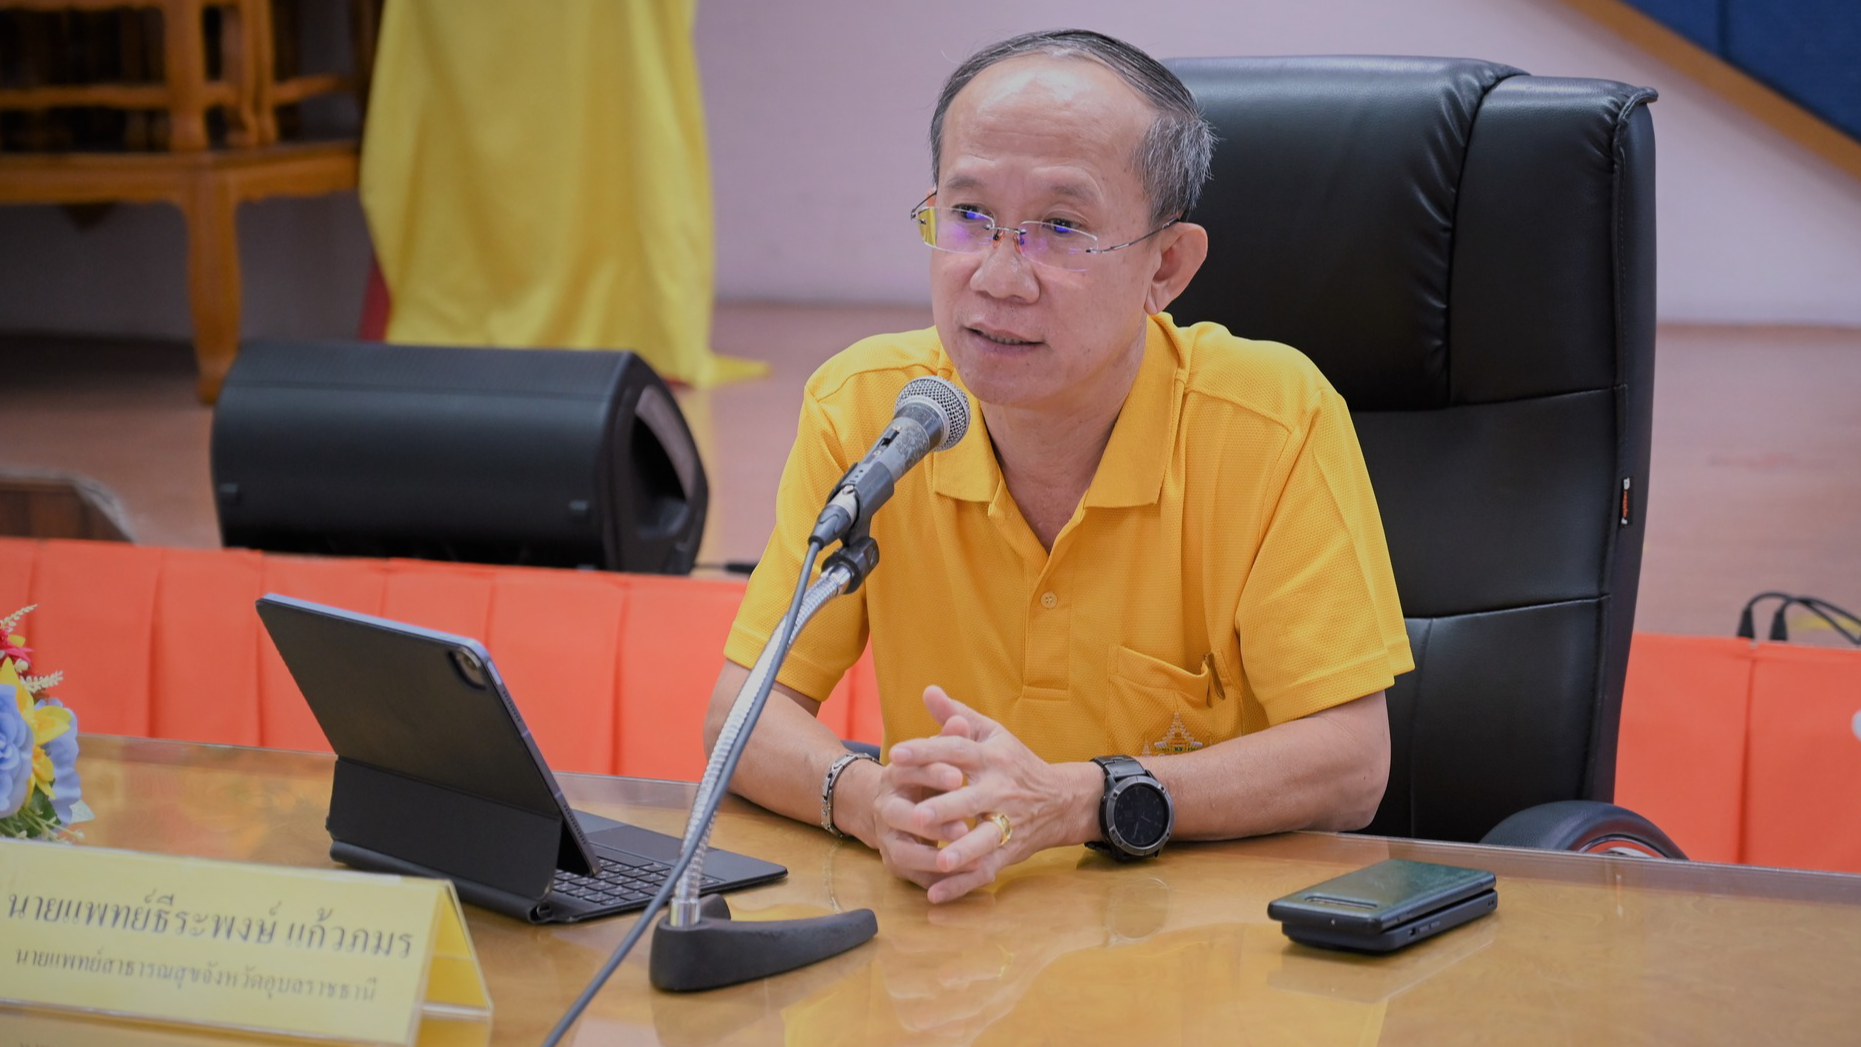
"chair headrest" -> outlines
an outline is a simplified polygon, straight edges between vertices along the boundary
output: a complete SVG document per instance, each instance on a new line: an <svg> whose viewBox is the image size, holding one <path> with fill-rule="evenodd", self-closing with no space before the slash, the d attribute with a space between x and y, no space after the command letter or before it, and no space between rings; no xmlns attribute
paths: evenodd
<svg viewBox="0 0 1861 1047"><path fill-rule="evenodd" d="M1513 301L1456 307L1476 323L1488 315L1505 329L1488 343L1512 341L1510 326L1542 318L1558 329L1543 336L1547 361L1600 334L1597 357L1580 381L1557 375L1551 385L1612 381L1614 336L1608 232L1612 227L1614 136L1626 110L1652 93L1609 82L1531 77L1508 65L1465 59L1347 56L1177 59L1166 63L1188 85L1218 135L1212 178L1191 220L1210 229L1209 261L1170 310L1180 324L1213 319L1243 336L1287 342L1313 358L1355 410L1417 410L1488 398L1491 391L1463 391L1452 352L1462 317L1450 318L1448 304L1466 291L1458 268L1491 269L1497 260L1539 250L1532 237L1572 239L1560 222L1595 230L1575 268L1603 281L1592 318L1558 313L1547 319ZM1548 136L1556 141L1525 148L1578 157L1589 168L1543 175L1515 143ZM1542 280L1537 272L1552 264L1570 271L1572 259L1562 257L1487 279L1476 299ZM1505 229L1483 238L1479 227L1532 225Z"/></svg>

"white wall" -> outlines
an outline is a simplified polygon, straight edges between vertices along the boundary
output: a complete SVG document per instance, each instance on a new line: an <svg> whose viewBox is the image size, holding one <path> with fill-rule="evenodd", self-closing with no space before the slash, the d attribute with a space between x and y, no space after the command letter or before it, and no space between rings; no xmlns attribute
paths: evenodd
<svg viewBox="0 0 1861 1047"><path fill-rule="evenodd" d="M1141 5L1125 0L946 0L930 5L876 3L871 0L701 0L696 34L713 152L720 298L925 301L926 252L913 242L904 216L929 185L926 127L941 79L977 46L1029 29L1080 25L1124 38L1160 57L1259 54L1380 53L1462 56L1506 62L1538 74L1611 78L1656 87L1663 96L1653 109L1658 149L1659 305L1663 320L1861 325L1861 184L1556 0L1155 0Z"/></svg>
<svg viewBox="0 0 1861 1047"><path fill-rule="evenodd" d="M1660 315L1667 320L1861 325L1861 181L1845 175L1555 0L1150 0L945 0L930 6L863 0L700 0L696 36L712 144L720 298L923 302L927 260L910 235L904 215L929 184L925 129L941 78L977 46L1028 29L1077 24L1119 35L1160 56L1328 53L1396 53L1468 56L1504 61L1540 74L1608 77L1658 87L1663 97L1653 108L1659 155ZM95 228L80 230L56 208L0 207L0 330L84 331L186 337L185 246L178 214L148 206L119 208ZM316 199L262 201L241 212L247 334L345 336L357 327L367 256L366 233L353 194Z"/></svg>

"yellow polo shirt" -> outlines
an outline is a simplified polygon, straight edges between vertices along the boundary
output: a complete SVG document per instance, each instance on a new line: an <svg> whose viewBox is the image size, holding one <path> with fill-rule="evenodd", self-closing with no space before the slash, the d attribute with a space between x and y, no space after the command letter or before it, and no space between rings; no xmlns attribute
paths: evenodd
<svg viewBox="0 0 1861 1047"><path fill-rule="evenodd" d="M1284 345L1239 339L1215 323L1179 328L1161 313L1151 317L1144 359L1091 485L1048 553L1029 529L1004 484L980 410L963 442L912 469L872 523L881 561L860 591L829 603L804 630L777 678L802 694L823 700L872 639L887 745L938 731L920 698L931 683L1001 723L1050 762L1186 751L1288 721L1386 688L1413 666L1376 505L1344 402L1304 356ZM790 597L808 533L830 489L889 424L898 392L912 378L934 374L962 384L934 329L865 339L827 361L811 378L778 496L777 524L725 645L727 659L752 665Z"/></svg>

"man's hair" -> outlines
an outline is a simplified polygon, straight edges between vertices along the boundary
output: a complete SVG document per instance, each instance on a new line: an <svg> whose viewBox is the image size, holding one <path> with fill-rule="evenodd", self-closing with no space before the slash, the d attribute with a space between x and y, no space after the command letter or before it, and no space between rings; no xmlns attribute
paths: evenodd
<svg viewBox="0 0 1861 1047"><path fill-rule="evenodd" d="M1060 29L1026 33L983 48L958 67L944 83L930 126L930 138L933 185L938 179L941 156L941 138L946 111L956 95L986 68L1006 60L1031 54L1096 60L1117 74L1155 109L1156 116L1132 159L1150 200L1152 221L1163 222L1185 216L1195 205L1208 177L1215 136L1184 84L1162 64L1130 44L1094 31Z"/></svg>

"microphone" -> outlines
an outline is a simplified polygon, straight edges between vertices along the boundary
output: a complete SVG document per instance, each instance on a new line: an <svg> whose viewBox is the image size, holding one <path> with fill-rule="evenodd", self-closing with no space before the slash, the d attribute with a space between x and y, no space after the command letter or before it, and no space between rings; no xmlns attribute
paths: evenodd
<svg viewBox="0 0 1861 1047"><path fill-rule="evenodd" d="M818 518L810 537L823 545L843 539L858 528L869 523L876 511L891 497L896 482L930 452L948 449L964 438L969 424L970 410L967 396L948 380L934 376L916 378L905 385L896 402L894 418L866 455L843 476Z"/></svg>

